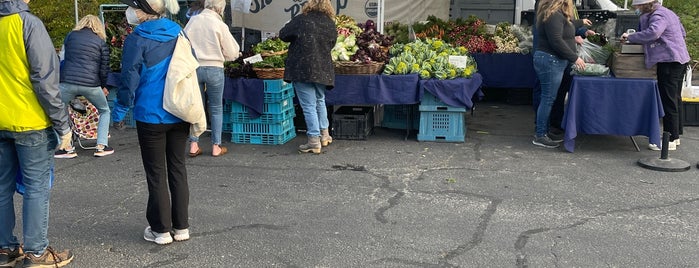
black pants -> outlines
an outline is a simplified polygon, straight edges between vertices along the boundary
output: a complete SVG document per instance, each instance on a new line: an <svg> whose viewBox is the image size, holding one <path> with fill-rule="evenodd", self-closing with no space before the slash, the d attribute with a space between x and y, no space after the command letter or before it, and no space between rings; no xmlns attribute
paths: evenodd
<svg viewBox="0 0 699 268"><path fill-rule="evenodd" d="M573 76L570 75L571 69L570 64L565 70L563 75L561 84L558 90L557 96L554 101L550 115L549 121L551 126L559 129L563 129L562 124L564 114L565 100L567 94L569 90L572 83Z"/></svg>
<svg viewBox="0 0 699 268"><path fill-rule="evenodd" d="M186 143L189 132L190 123L164 124L150 124L137 121L137 131L143 164L145 170L149 194L146 213L146 217L153 231L160 233L170 232L172 228L181 229L189 228L188 218L189 193L185 157L185 151Z"/></svg>
<svg viewBox="0 0 699 268"><path fill-rule="evenodd" d="M659 91L665 115L663 118L663 131L670 132L670 141L677 139L682 132L682 123L680 118L682 101L681 98L682 83L686 72L686 64L681 64L677 62L670 62L666 63L657 63L657 76Z"/></svg>

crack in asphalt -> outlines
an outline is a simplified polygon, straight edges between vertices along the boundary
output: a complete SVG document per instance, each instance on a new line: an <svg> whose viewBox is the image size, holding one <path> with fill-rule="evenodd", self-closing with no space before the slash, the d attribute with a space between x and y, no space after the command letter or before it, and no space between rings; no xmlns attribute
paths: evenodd
<svg viewBox="0 0 699 268"><path fill-rule="evenodd" d="M523 268L528 267L528 263L527 256L524 249L530 237L534 235L554 230L559 231L578 227L596 219L618 213L622 213L669 207L691 203L699 201L699 198L692 198L669 203L652 206L639 206L623 209L617 209L599 213L589 217L581 219L571 224L559 227L539 228L527 230L521 233L517 238L514 247L517 252L516 256L515 265L518 268Z"/></svg>

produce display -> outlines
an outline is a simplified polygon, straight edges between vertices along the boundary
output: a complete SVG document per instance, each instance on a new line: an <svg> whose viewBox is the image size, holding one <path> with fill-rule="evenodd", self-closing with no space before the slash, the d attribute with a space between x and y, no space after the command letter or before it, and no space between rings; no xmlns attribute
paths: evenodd
<svg viewBox="0 0 699 268"><path fill-rule="evenodd" d="M359 49L356 42L357 36L364 31L359 27L354 19L345 15L339 15L335 17L335 22L338 34L335 45L331 51L332 61L351 61L350 57L354 55Z"/></svg>
<svg viewBox="0 0 699 268"><path fill-rule="evenodd" d="M250 51L244 51L239 58L234 61L224 62L224 72L227 77L235 78L240 77L255 77L255 74L252 69L252 64L244 63L243 59L254 55L254 53Z"/></svg>
<svg viewBox="0 0 699 268"><path fill-rule="evenodd" d="M468 51L465 47L453 47L441 40L434 38L423 41L419 40L406 44L395 44L390 50L391 58L384 68L383 75L417 73L421 78L426 79L432 78L441 79L452 79L458 77L471 77L477 70L475 60L469 56ZM457 68L449 62L449 56L463 56L467 57L467 64L465 68Z"/></svg>
<svg viewBox="0 0 699 268"><path fill-rule="evenodd" d="M259 43L252 47L252 51L257 54L261 54L263 56L263 60L259 62L255 62L252 67L257 68L284 68L288 49L289 43L285 42L278 38L270 38Z"/></svg>

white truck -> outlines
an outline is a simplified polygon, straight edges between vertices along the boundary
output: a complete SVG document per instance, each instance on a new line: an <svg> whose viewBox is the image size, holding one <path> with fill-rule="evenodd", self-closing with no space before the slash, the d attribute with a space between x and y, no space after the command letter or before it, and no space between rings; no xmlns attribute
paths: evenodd
<svg viewBox="0 0 699 268"><path fill-rule="evenodd" d="M535 0L451 0L450 7L450 18L455 18L466 17L473 15L483 19L490 24L495 24L501 22L509 22L515 24L531 25L533 21L534 17ZM605 33L609 36L618 36L629 28L635 28L638 22L638 17L625 7L619 7L610 0L573 0L581 18L588 18L596 23L604 23L609 30ZM627 0L625 4L630 4L631 0Z"/></svg>
<svg viewBox="0 0 699 268"><path fill-rule="evenodd" d="M489 23L494 24L500 22L508 22L516 24L528 24L527 13L533 13L535 6L535 0L451 0L450 17L454 18L463 17L467 17L470 15L475 15L485 20ZM609 0L573 0L576 6L581 15L590 15L590 13L599 13L605 11L617 11L623 9Z"/></svg>

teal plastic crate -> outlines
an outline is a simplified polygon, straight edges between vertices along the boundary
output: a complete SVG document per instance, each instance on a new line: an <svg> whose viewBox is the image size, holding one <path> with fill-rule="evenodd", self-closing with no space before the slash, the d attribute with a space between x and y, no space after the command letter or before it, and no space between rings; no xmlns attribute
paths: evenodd
<svg viewBox="0 0 699 268"><path fill-rule="evenodd" d="M279 135L267 134L232 134L232 142L239 144L269 145L279 145L284 144L289 141L296 137L296 132L294 128L292 128Z"/></svg>
<svg viewBox="0 0 699 268"><path fill-rule="evenodd" d="M419 110L422 111L440 111L461 112L465 112L467 108L461 107L457 107L449 106L427 91L425 91L422 99L420 103Z"/></svg>
<svg viewBox="0 0 699 268"><path fill-rule="evenodd" d="M409 113L411 113L412 127L411 129L419 129L420 116L420 112L417 104L411 105L383 105L383 119L381 123L382 127L394 129L406 129Z"/></svg>
<svg viewBox="0 0 699 268"><path fill-rule="evenodd" d="M417 136L418 141L456 142L464 142L465 140L466 126L464 117L466 112L438 111L420 111L420 125L419 132Z"/></svg>
<svg viewBox="0 0 699 268"><path fill-rule="evenodd" d="M263 103L263 109L262 114L279 114L289 109L293 109L293 98L289 98L275 103ZM225 101L224 104L224 112L229 111L233 113L248 113L249 108L244 105L234 101ZM225 107L228 105L230 107Z"/></svg>
<svg viewBox="0 0 699 268"><path fill-rule="evenodd" d="M231 123L233 130L231 136L231 140L235 143L246 144L269 145L274 145L283 144L294 138L296 135L294 126L292 120L287 120L276 124L243 124Z"/></svg>
<svg viewBox="0 0 699 268"><path fill-rule="evenodd" d="M268 124L279 123L283 121L292 119L296 116L294 106L292 105L285 110L280 113L270 113L262 114L256 118L251 118L248 112L244 113L232 112L228 114L228 118L229 122L234 123L259 123Z"/></svg>
<svg viewBox="0 0 699 268"><path fill-rule="evenodd" d="M282 101L287 99L291 99L295 96L293 88L291 84L285 83L279 88L265 87L264 96L264 103L278 103ZM266 81L271 81L269 80L265 80L265 85L267 85ZM270 80L273 81L275 80Z"/></svg>
<svg viewBox="0 0 699 268"><path fill-rule="evenodd" d="M288 130L294 127L292 120L285 120L278 123L265 124L261 123L232 123L232 134L263 134L280 135L284 133Z"/></svg>

